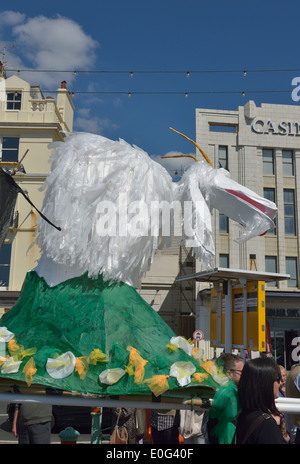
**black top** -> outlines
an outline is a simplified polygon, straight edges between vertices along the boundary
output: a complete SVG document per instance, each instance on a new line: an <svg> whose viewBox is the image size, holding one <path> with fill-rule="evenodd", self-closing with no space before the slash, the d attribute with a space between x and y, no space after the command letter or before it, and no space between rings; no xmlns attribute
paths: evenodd
<svg viewBox="0 0 300 464"><path fill-rule="evenodd" d="M282 444L286 443L281 433L280 427L272 416L267 416L270 418L264 418L255 429L246 441L245 444ZM252 423L256 420L258 416L262 415L262 411L253 411L249 412L241 412L239 416L238 415L236 434L236 440L237 444L241 444L249 429Z"/></svg>

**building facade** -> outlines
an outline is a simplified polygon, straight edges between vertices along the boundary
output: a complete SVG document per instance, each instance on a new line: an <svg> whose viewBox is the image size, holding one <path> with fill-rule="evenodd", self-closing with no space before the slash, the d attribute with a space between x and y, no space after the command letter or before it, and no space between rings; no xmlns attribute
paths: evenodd
<svg viewBox="0 0 300 464"><path fill-rule="evenodd" d="M222 167L229 171L231 178L277 204L278 211L275 228L264 235L250 240L242 244L235 242L241 232L239 226L215 210L212 219L216 253L215 262L216 267L247 270L252 269L261 272L270 272L290 275L290 279L266 285L266 314L271 333L273 353L278 361L289 368L291 364L292 340L300 335L299 251L300 229L300 108L296 106L265 104L258 106L252 101L248 101L244 106L240 106L236 111L196 109L196 141L210 159L215 168ZM197 328L204 330L207 347L209 345L209 288L203 284L197 284Z"/></svg>
<svg viewBox="0 0 300 464"><path fill-rule="evenodd" d="M41 210L43 199L43 194L40 190L50 169L49 159L52 152L49 148L50 143L63 140L63 131L71 132L73 127L73 119L74 107L64 81L56 93L56 98L43 95L39 86L33 86L17 76L13 76L1 81L4 91L0 100L0 166L12 172L21 160L21 167L14 176L14 179L28 196L37 209ZM33 244L35 239L34 235L38 213L20 194L18 196L13 219L4 243L0 250L0 309L1 313L11 308L17 299L23 284L26 273L35 267L40 256L38 247Z"/></svg>

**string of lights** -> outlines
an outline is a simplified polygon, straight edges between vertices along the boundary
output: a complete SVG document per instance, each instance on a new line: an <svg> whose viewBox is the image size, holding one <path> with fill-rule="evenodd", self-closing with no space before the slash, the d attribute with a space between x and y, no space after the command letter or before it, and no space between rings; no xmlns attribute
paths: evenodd
<svg viewBox="0 0 300 464"><path fill-rule="evenodd" d="M191 74L208 73L242 73L243 76L247 76L248 73L292 72L299 72L300 70L299 68L281 68L277 69L220 69L214 70L210 69L200 70L192 70L188 71L184 70L130 70L132 71L124 70L59 70L51 69L53 70L45 69L6 69L7 72L15 72L19 73L23 72L38 73L71 73L75 76L80 73L117 74L128 74L132 77L136 74L185 74L188 78Z"/></svg>
<svg viewBox="0 0 300 464"><path fill-rule="evenodd" d="M199 91L113 91L109 90L97 91L98 90L90 91L80 91L82 90L74 91L68 91L73 98L77 95L95 95L99 94L104 95L126 95L131 98L134 95L182 95L186 97L190 95L203 94L201 95L210 94L239 94L243 97L249 94L268 93L291 93L291 89L277 90L266 89L268 90L248 90L244 91L236 90L227 90ZM58 90L43 90L43 94L56 94ZM31 91L22 90L22 93L31 93ZM18 91L15 92L18 93Z"/></svg>
<svg viewBox="0 0 300 464"><path fill-rule="evenodd" d="M77 91L71 92L71 96L74 97L81 94L117 94L126 95L129 97L136 95L182 95L187 99L189 95L193 95L202 94L202 95L209 94L239 94L245 98L246 94L269 93L290 93L292 90L250 90L246 91L192 91L188 92L176 91L128 91L130 92L122 91L90 91L92 92L84 91Z"/></svg>

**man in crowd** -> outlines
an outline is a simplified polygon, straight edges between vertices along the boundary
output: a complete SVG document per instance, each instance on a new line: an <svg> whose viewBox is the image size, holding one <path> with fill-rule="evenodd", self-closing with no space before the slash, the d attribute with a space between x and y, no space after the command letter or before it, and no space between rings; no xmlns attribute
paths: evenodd
<svg viewBox="0 0 300 464"><path fill-rule="evenodd" d="M207 433L209 443L214 444L231 444L233 439L236 427L236 420L239 410L238 395L237 388L244 365L244 361L242 357L229 353L223 353L221 356L224 372L229 379L229 382L218 390L214 398L213 403L208 412Z"/></svg>

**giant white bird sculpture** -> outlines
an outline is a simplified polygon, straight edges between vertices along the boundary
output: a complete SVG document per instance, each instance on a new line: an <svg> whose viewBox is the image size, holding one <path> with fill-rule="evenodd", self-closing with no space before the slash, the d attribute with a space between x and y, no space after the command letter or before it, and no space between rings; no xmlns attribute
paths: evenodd
<svg viewBox="0 0 300 464"><path fill-rule="evenodd" d="M51 284L88 271L90 278L102 274L106 280L122 281L138 287L143 276L151 264L161 236L165 244L170 233L170 211L179 212L181 220L178 228L178 216L173 224L176 234L180 235L193 250L196 258L200 259L206 268L214 267L214 247L211 225L211 209L215 208L241 225L240 242L262 234L274 226L273 220L276 214L276 205L231 179L229 172L223 169L214 169L207 158L192 165L184 174L179 182L174 182L164 167L151 159L142 149L130 145L123 140L113 141L98 135L83 133L73 133L63 142L54 143L55 152L52 158L52 169L45 182L44 215L61 228L60 232L44 221L40 221L37 240L43 254L37 270Z"/></svg>

